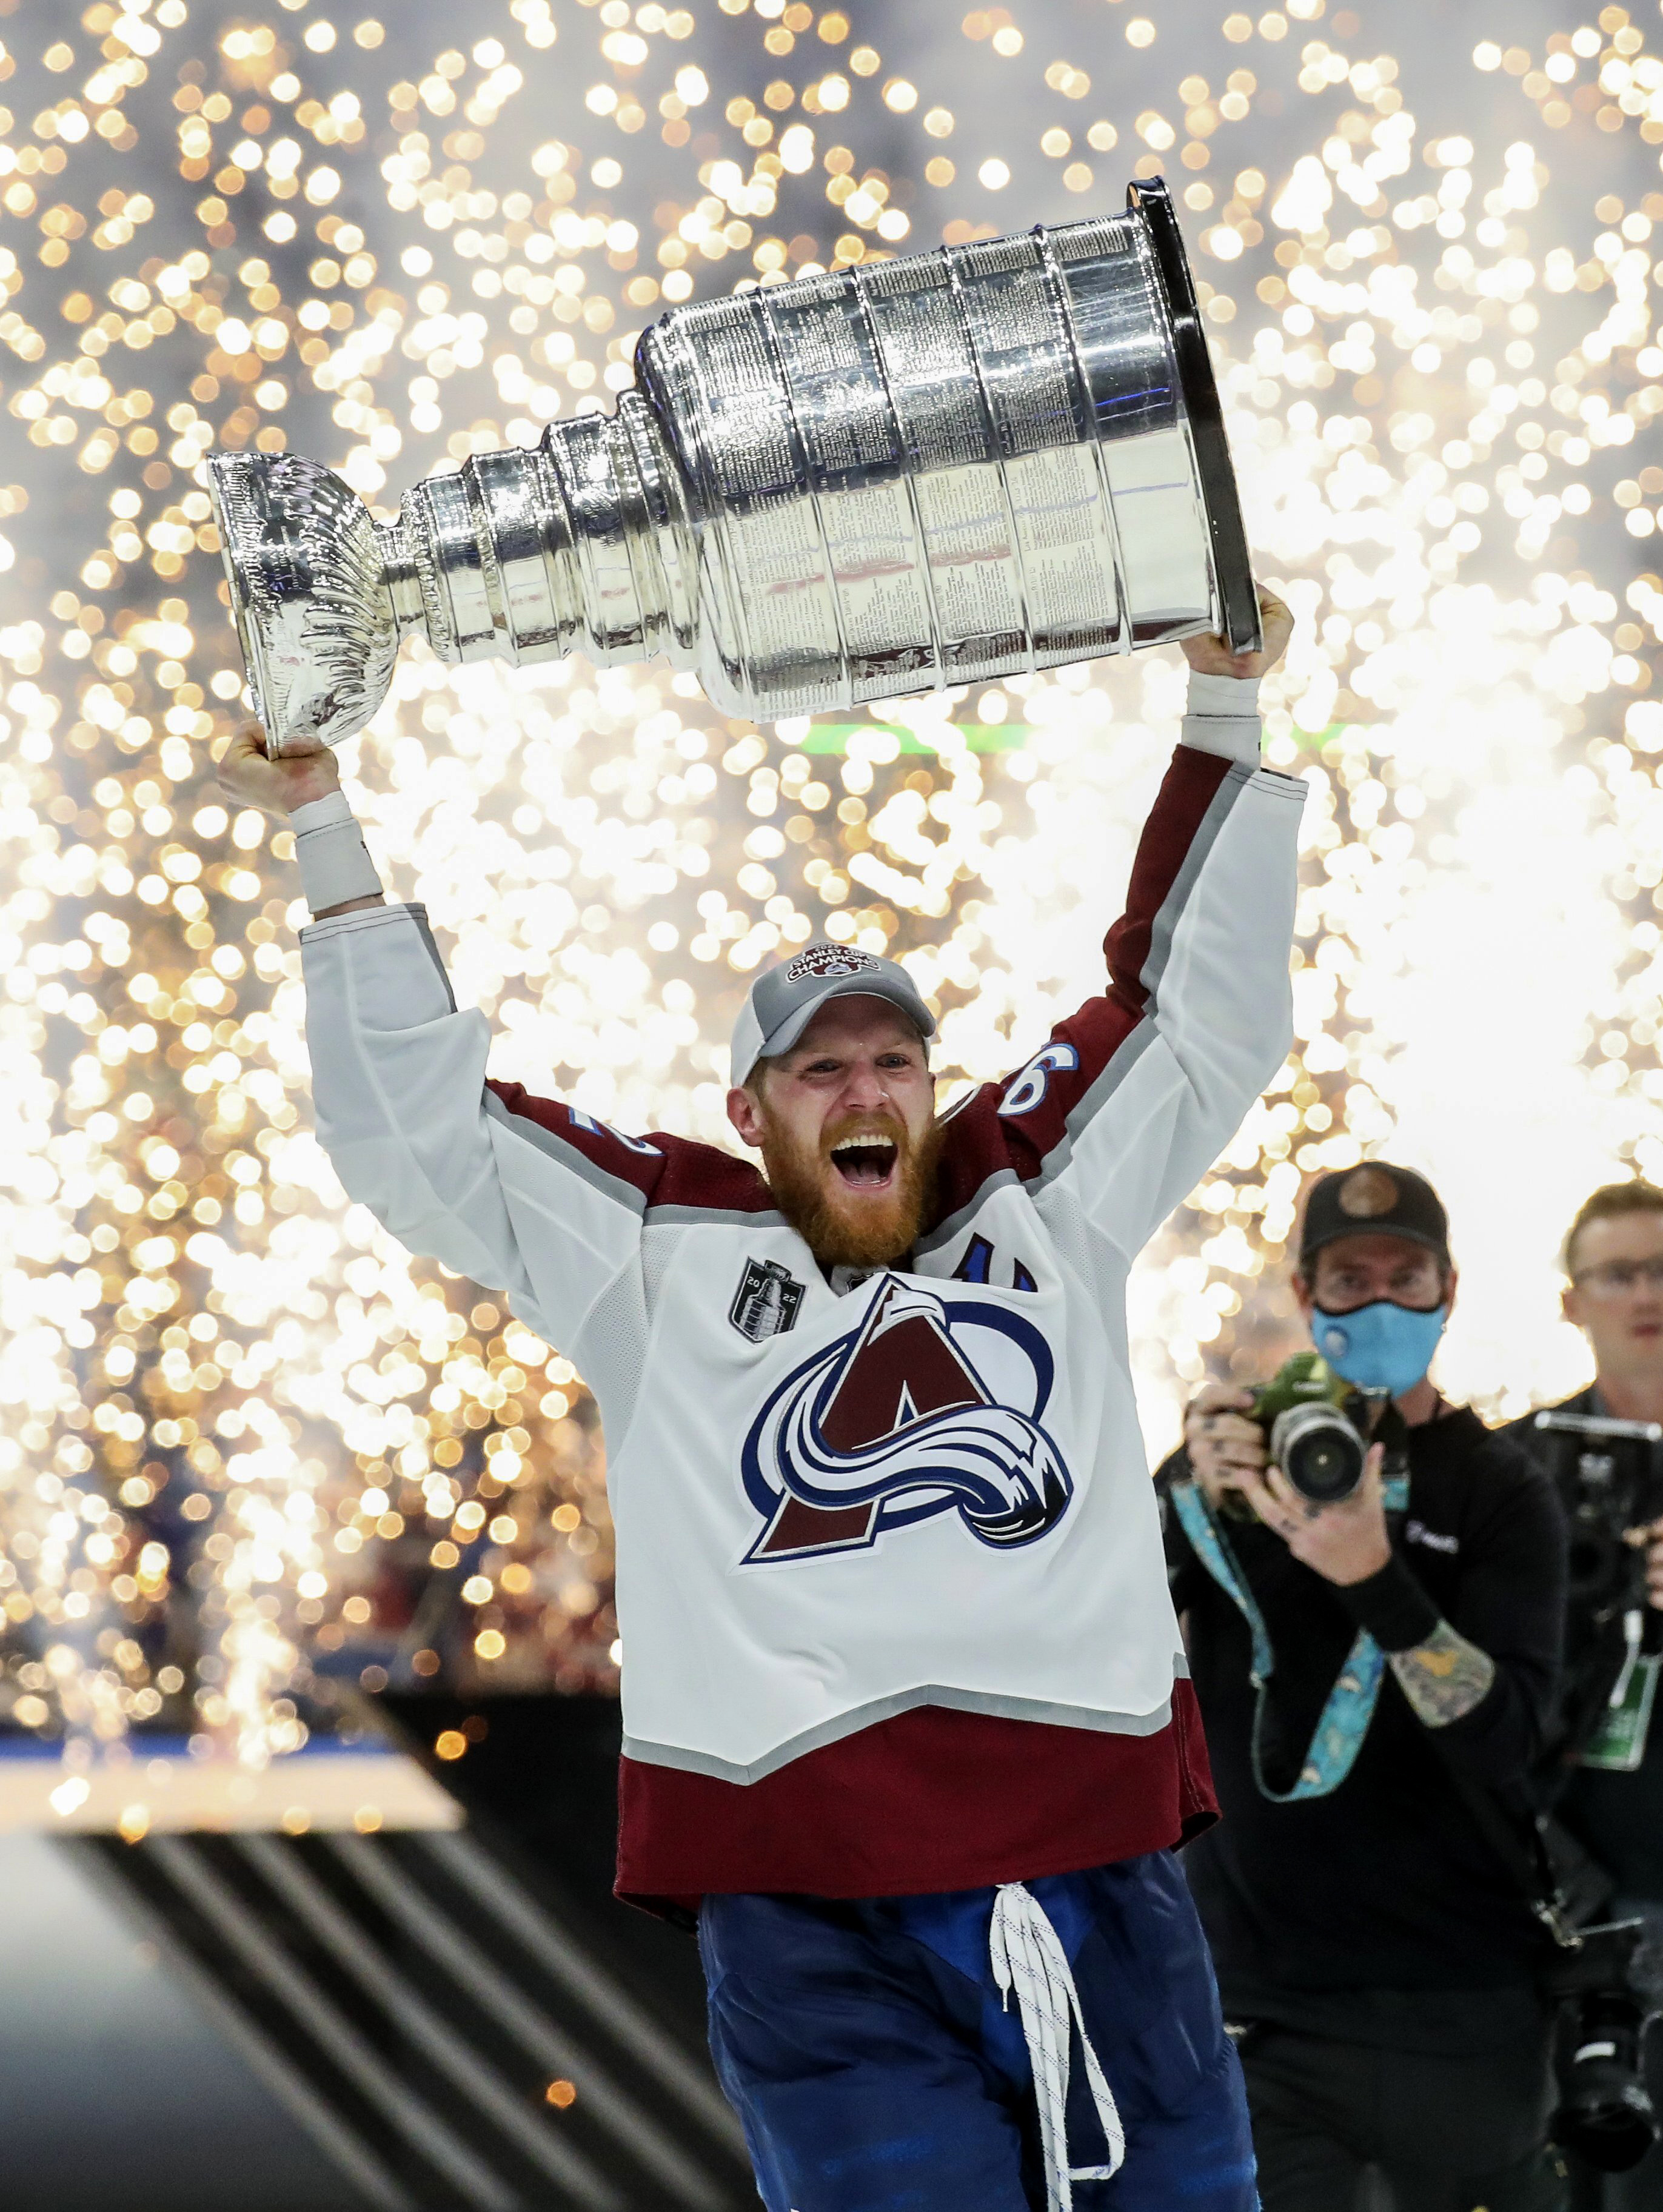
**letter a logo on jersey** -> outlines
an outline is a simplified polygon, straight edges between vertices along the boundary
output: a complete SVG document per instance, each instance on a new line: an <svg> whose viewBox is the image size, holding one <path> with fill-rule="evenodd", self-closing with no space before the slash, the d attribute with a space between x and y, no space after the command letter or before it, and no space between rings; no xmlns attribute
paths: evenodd
<svg viewBox="0 0 1663 2212"><path fill-rule="evenodd" d="M744 1557L750 1565L869 1547L889 1532L955 1510L976 1540L999 1550L1028 1544L1047 1534L1064 1517L1072 1497L1072 1482L1059 1449L1039 1422L1053 1385L1053 1361L1044 1336L1029 1321L988 1300L943 1297L888 1274L878 1280L861 1325L812 1355L774 1390L750 1429L742 1462L746 1491L764 1523Z"/></svg>

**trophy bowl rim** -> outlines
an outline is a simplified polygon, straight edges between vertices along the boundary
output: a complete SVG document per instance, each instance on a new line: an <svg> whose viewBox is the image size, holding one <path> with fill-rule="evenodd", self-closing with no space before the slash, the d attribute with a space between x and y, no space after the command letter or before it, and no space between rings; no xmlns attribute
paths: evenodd
<svg viewBox="0 0 1663 2212"><path fill-rule="evenodd" d="M1260 651L1263 632L1235 471L1188 258L1166 180L1159 174L1127 185L1127 210L1142 216L1168 310L1174 359L1211 541L1224 638L1235 653Z"/></svg>
<svg viewBox="0 0 1663 2212"><path fill-rule="evenodd" d="M253 713L271 744L266 707L265 667L257 627L246 619L248 597L234 554L234 507L225 495L231 478L242 473L250 457L234 449L220 448L207 455L206 482L227 585L229 606L244 661Z"/></svg>

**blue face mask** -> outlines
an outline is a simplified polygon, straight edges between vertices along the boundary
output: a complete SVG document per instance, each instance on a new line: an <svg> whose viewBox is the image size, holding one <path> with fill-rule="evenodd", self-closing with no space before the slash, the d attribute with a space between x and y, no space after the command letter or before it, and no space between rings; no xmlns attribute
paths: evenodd
<svg viewBox="0 0 1663 2212"><path fill-rule="evenodd" d="M1361 1389L1385 1391L1399 1397L1424 1377L1443 1332L1448 1311L1446 1304L1429 1311L1415 1311L1385 1301L1378 1301L1338 1316L1317 1308L1312 1316L1313 1339L1318 1352L1336 1372Z"/></svg>

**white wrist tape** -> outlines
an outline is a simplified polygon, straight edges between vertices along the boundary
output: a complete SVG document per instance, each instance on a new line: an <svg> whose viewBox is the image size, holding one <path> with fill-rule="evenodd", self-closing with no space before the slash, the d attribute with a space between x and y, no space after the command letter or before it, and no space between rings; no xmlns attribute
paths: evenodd
<svg viewBox="0 0 1663 2212"><path fill-rule="evenodd" d="M290 818L305 898L314 915L355 898L380 894L384 887L343 793L337 790L293 810Z"/></svg>
<svg viewBox="0 0 1663 2212"><path fill-rule="evenodd" d="M1258 709L1259 681L1256 678L1236 678L1191 670L1181 743L1254 769L1259 765L1260 722Z"/></svg>

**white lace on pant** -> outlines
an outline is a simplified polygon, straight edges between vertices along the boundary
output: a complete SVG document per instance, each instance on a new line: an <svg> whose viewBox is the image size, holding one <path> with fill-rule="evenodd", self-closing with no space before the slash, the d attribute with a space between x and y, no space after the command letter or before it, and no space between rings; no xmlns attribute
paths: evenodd
<svg viewBox="0 0 1663 2212"><path fill-rule="evenodd" d="M990 1936L991 1966L1006 2010L1013 1986L1032 2069L1039 2113L1048 2212L1071 2212L1073 2181L1110 2178L1124 2161L1125 2139L1117 2106L1085 2029L1076 1986L1063 1946L1044 1910L1023 1883L1003 1884L995 1892ZM1096 2117L1108 2140L1108 2164L1071 2167L1065 2129L1072 2029L1077 2027Z"/></svg>

